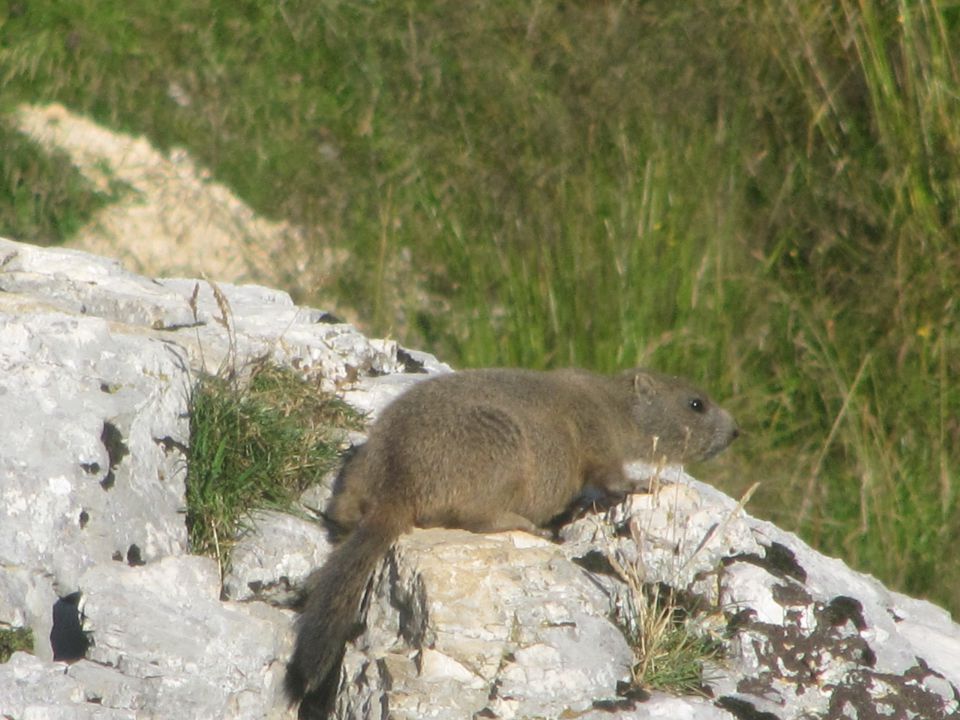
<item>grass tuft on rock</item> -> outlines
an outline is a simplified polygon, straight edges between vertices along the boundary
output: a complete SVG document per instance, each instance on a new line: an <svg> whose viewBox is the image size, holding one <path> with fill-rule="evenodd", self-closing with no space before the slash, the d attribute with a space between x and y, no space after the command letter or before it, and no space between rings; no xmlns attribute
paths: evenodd
<svg viewBox="0 0 960 720"><path fill-rule="evenodd" d="M294 370L265 362L254 365L243 380L233 373L208 374L201 376L193 391L190 422L190 447L187 484L187 524L192 552L215 556L223 567L230 546L249 513L258 508L290 509L304 490L321 479L336 463L344 429L361 427L362 417L334 395L322 391Z"/></svg>
<svg viewBox="0 0 960 720"><path fill-rule="evenodd" d="M605 556L616 575L626 586L624 611L617 616L621 629L634 654L634 661L631 667L631 686L644 691L657 690L680 695L708 695L709 665L722 659L725 649L724 643L726 622L720 609L708 605L700 596L681 589L680 585L649 582L641 559L642 551L632 561L624 557L610 543ZM633 543L639 551L644 545L643 535L632 522L630 528Z"/></svg>
<svg viewBox="0 0 960 720"><path fill-rule="evenodd" d="M692 612L685 607L673 589L658 585L648 585L643 587L642 600L637 605L637 632L629 639L636 658L632 668L632 681L635 686L649 690L658 690L684 695L704 695L708 674L708 663L720 660L725 652L721 638L708 630L710 616Z"/></svg>

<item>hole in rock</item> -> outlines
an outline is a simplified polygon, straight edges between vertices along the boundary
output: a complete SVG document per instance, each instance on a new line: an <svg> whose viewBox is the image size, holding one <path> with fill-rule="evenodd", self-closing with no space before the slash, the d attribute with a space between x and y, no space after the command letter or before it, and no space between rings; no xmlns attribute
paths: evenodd
<svg viewBox="0 0 960 720"><path fill-rule="evenodd" d="M340 324L344 322L342 319L328 312L321 311L320 315L314 320L315 323L326 324ZM398 349L398 355L399 353L399 347Z"/></svg>
<svg viewBox="0 0 960 720"><path fill-rule="evenodd" d="M714 704L733 715L738 720L781 720L775 714L757 709L753 704L745 700L731 696L723 696Z"/></svg>
<svg viewBox="0 0 960 720"><path fill-rule="evenodd" d="M50 639L54 660L63 661L74 661L83 658L90 644L90 640L82 629L82 622L79 607L81 592L76 592L59 599L53 606L52 612L53 618L53 625L50 635Z"/></svg>
<svg viewBox="0 0 960 720"><path fill-rule="evenodd" d="M413 373L417 374L427 372L423 362L417 359L408 352L398 347L397 350L397 358L402 364L404 369L403 373Z"/></svg>
<svg viewBox="0 0 960 720"><path fill-rule="evenodd" d="M764 569L776 577L783 579L790 578L804 584L807 578L807 573L797 560L794 552L788 547L780 543L772 542L769 546L764 548L765 552L762 558L756 553L742 553L724 558L723 563L727 566L735 562L748 562Z"/></svg>
<svg viewBox="0 0 960 720"><path fill-rule="evenodd" d="M114 470L119 466L125 456L129 454L129 450L124 439L123 435L117 427L110 421L104 421L101 436L101 441L107 451L109 459L109 470L106 476L101 482L101 485L106 491L113 487L115 480Z"/></svg>
<svg viewBox="0 0 960 720"><path fill-rule="evenodd" d="M617 573L603 552L596 550L592 550L582 556L573 558L574 562L590 572L605 575L612 577L619 577Z"/></svg>
<svg viewBox="0 0 960 720"><path fill-rule="evenodd" d="M188 455L188 449L185 444L169 436L165 436L161 438L154 438L154 442L162 448L165 454L169 454L174 451L177 451L183 455Z"/></svg>
<svg viewBox="0 0 960 720"><path fill-rule="evenodd" d="M135 544L131 544L128 549L126 558L127 562L130 566L141 566L146 564L142 557L140 548Z"/></svg>

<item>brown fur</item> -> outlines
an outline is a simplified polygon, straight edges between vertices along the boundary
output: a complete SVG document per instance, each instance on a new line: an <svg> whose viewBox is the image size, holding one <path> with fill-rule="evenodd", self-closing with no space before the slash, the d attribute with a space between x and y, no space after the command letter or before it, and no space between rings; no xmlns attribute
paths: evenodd
<svg viewBox="0 0 960 720"><path fill-rule="evenodd" d="M622 466L631 459L675 463L708 459L725 448L739 434L733 418L698 389L678 378L643 370L632 370L610 377L579 370L544 372L504 369L466 371L432 378L416 385L388 406L370 429L369 438L344 467L331 512L332 521L350 533L307 582L305 607L298 621L297 645L287 674L287 689L292 700L304 700L300 716L323 716L327 711L344 645L358 632L357 612L365 587L378 561L397 537L415 526L439 526L491 532L519 529L534 532L564 510L588 485L617 493L630 489Z"/></svg>

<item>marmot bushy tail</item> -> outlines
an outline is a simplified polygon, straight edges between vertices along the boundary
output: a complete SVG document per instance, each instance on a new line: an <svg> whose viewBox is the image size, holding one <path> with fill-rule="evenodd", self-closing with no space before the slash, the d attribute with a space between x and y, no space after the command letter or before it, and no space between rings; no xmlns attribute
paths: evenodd
<svg viewBox="0 0 960 720"><path fill-rule="evenodd" d="M390 404L371 427L368 440L343 467L329 514L336 525L350 532L323 567L308 579L306 607L298 623L298 636L286 683L291 700L302 701L300 718L324 718L334 697L344 645L359 631L357 612L368 580L383 554L397 537L413 527L445 526L487 533L514 529L534 531L564 511L588 485L618 493L630 490L623 463L633 460L676 463L704 460L723 450L739 433L733 418L701 391L682 379L637 368L611 377L578 370L545 372L494 369L464 371L423 380Z"/></svg>
<svg viewBox="0 0 960 720"><path fill-rule="evenodd" d="M368 515L332 553L322 568L311 576L305 589L306 601L297 623L298 632L296 648L285 678L287 695L295 700L312 695L318 706L323 707L336 688L321 687L339 665L345 644L355 636L359 629L356 617L369 578L381 558L394 541L413 526L412 521L395 512L379 512Z"/></svg>

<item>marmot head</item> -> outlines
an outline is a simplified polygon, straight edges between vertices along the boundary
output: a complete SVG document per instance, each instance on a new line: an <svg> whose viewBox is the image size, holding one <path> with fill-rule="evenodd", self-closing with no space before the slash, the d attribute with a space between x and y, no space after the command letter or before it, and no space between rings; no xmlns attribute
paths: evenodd
<svg viewBox="0 0 960 720"><path fill-rule="evenodd" d="M640 431L639 445L630 448L640 454L637 458L655 462L679 463L700 461L710 458L725 449L739 434L738 425L729 413L717 404L703 391L680 378L643 369L634 369L622 373L621 378L628 383L631 396L631 413L635 424Z"/></svg>

